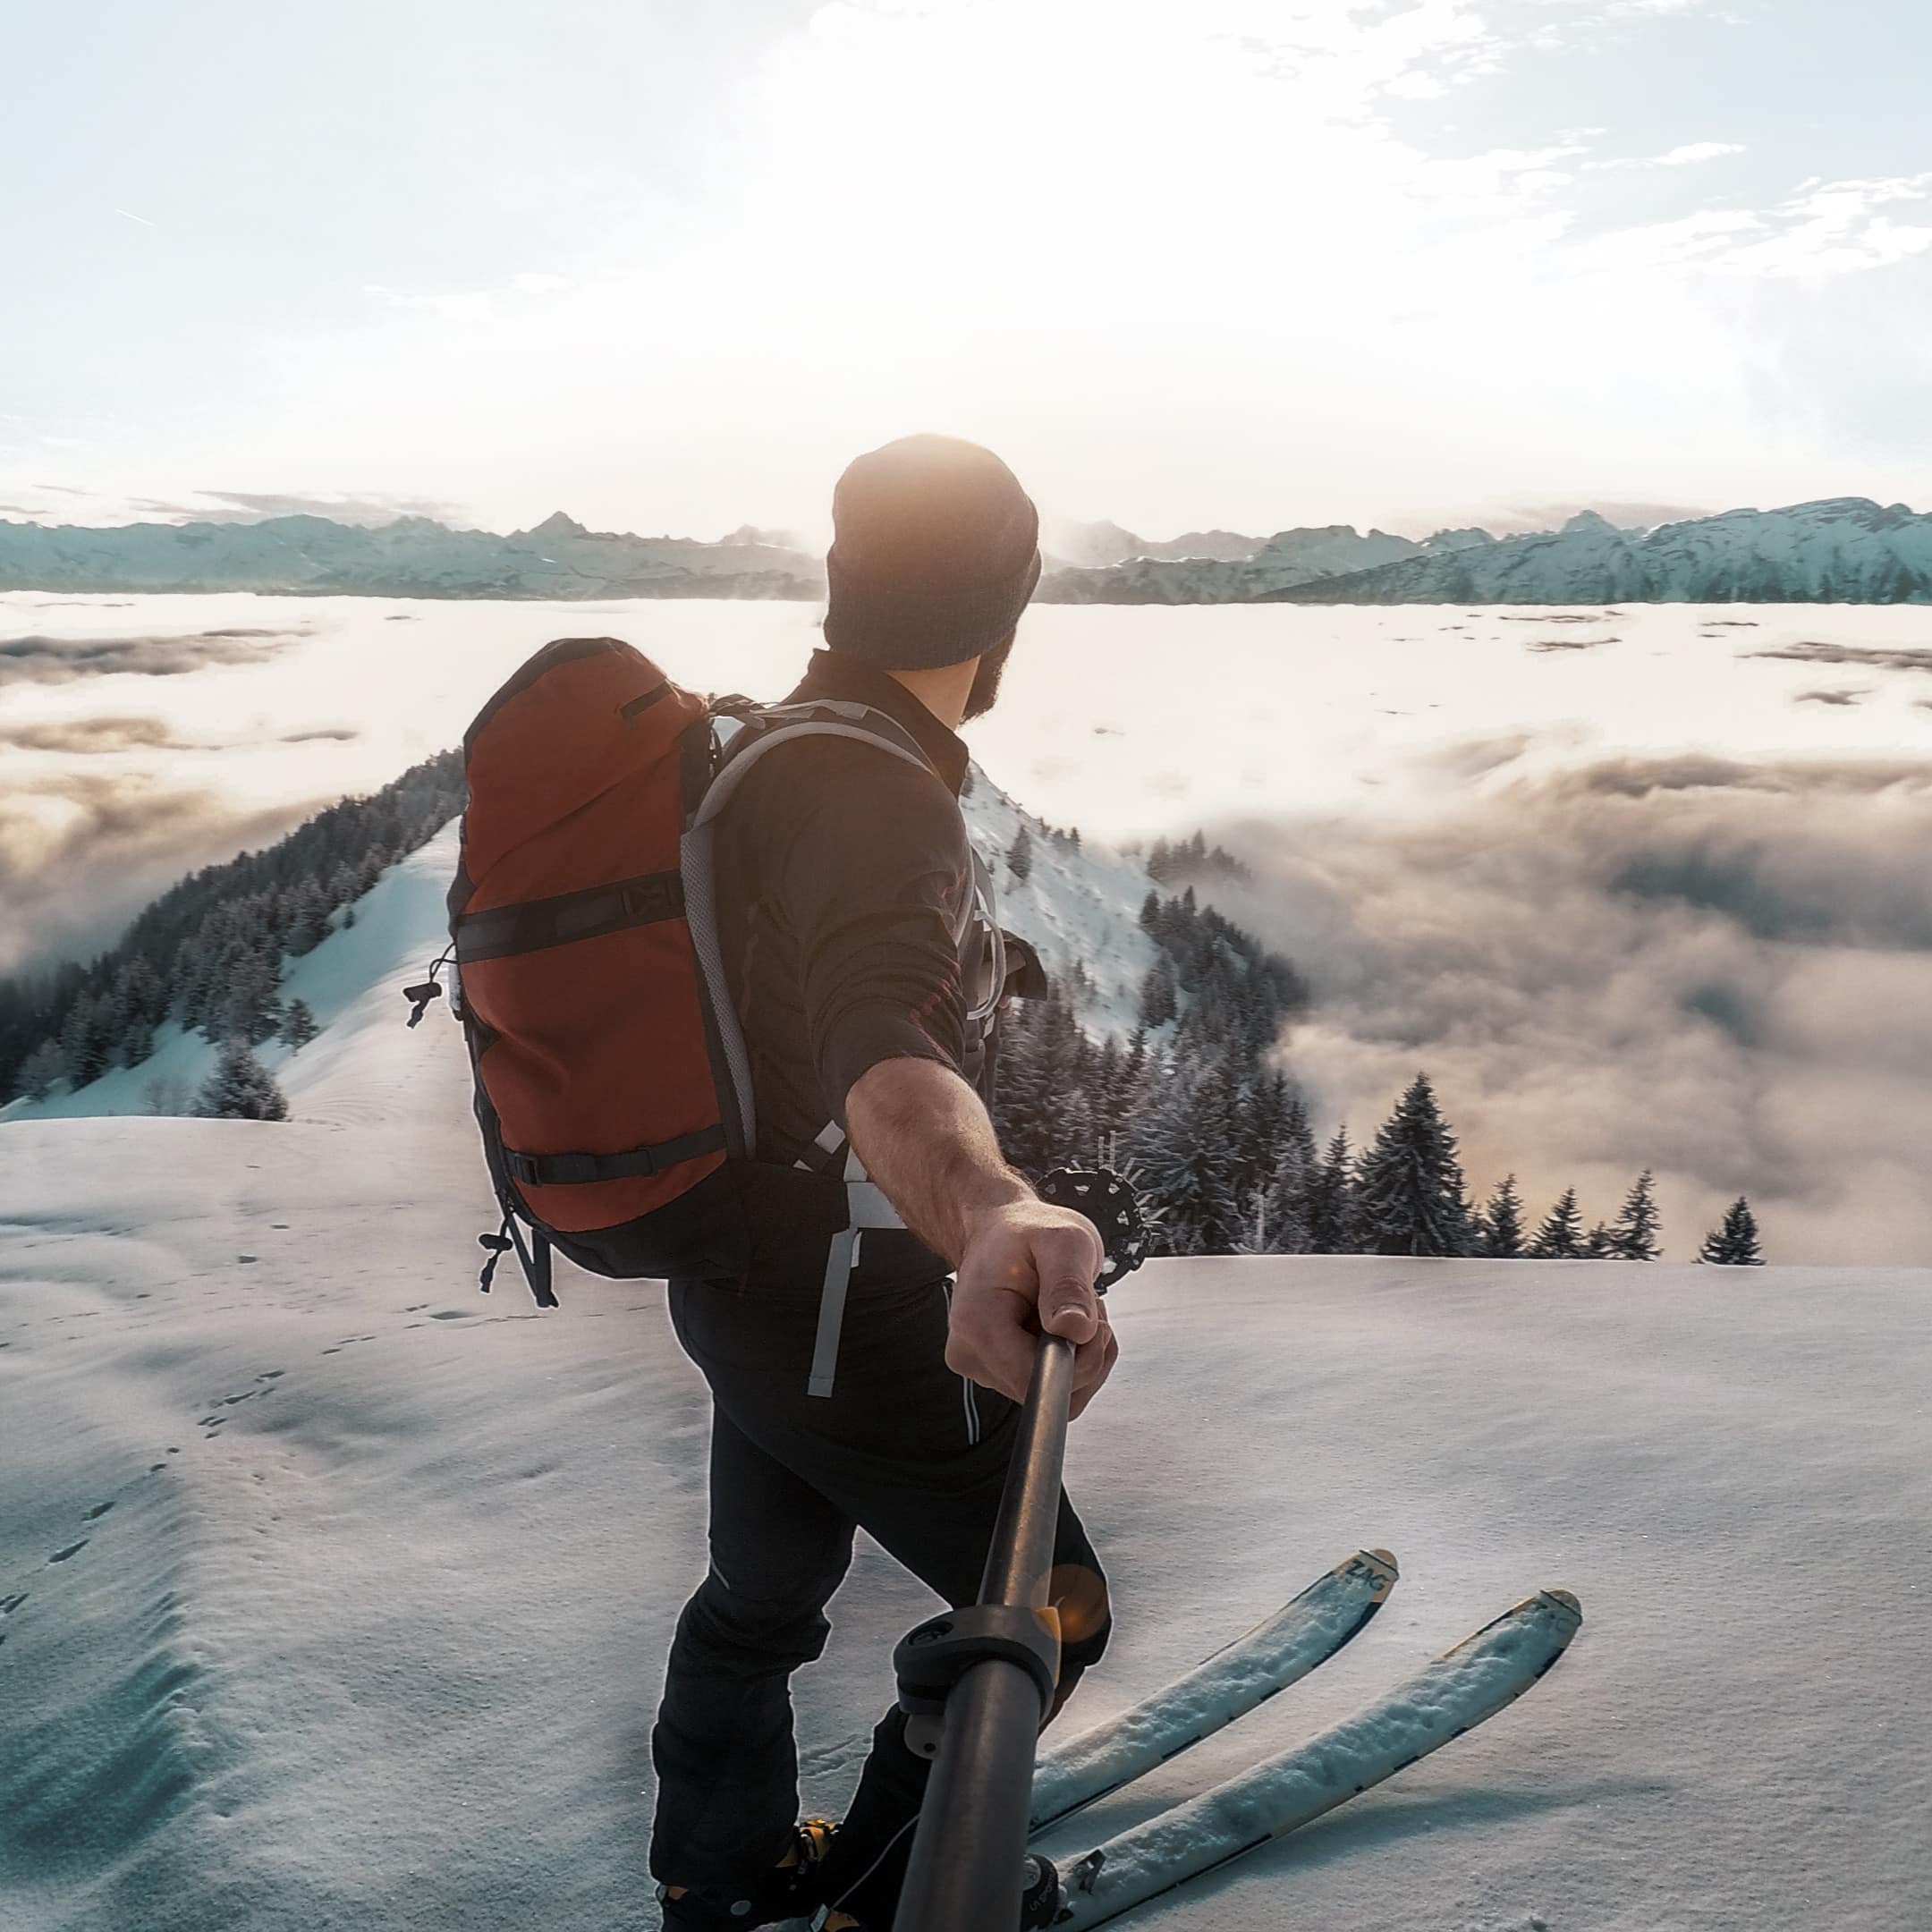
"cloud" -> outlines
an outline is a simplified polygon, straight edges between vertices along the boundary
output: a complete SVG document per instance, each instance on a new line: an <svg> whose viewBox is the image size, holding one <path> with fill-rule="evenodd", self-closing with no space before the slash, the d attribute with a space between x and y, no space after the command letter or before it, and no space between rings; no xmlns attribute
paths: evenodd
<svg viewBox="0 0 1932 1932"><path fill-rule="evenodd" d="M1850 707L1858 705L1868 692L1863 690L1845 688L1814 690L1797 694L1794 702L1811 702L1837 707Z"/></svg>
<svg viewBox="0 0 1932 1932"><path fill-rule="evenodd" d="M0 727L0 745L20 750L88 756L121 753L150 749L185 750L222 749L216 742L181 739L164 719L151 715L110 716L51 721ZM342 725L317 727L284 733L275 741L291 745L318 741L349 742L361 737L360 728Z"/></svg>
<svg viewBox="0 0 1932 1932"><path fill-rule="evenodd" d="M312 514L354 525L379 526L407 516L419 516L451 524L462 524L466 514L459 505L436 498L374 493L335 495L209 490L196 493L231 507L227 511L200 512L202 521L255 521L283 515Z"/></svg>
<svg viewBox="0 0 1932 1932"><path fill-rule="evenodd" d="M1682 145L1656 157L1655 165L1661 166L1678 166L1699 164L1713 159L1747 152L1741 144L1714 141L1704 141Z"/></svg>
<svg viewBox="0 0 1932 1932"><path fill-rule="evenodd" d="M32 635L0 638L0 686L15 682L61 684L92 677L122 674L160 677L188 674L212 665L256 663L303 634L298 631L236 627L182 634L84 639Z"/></svg>
<svg viewBox="0 0 1932 1932"><path fill-rule="evenodd" d="M0 795L0 973L61 957L80 956L109 942L142 907L187 872L276 839L327 801L317 800L246 811L206 789L169 786L151 773L105 775L76 772L34 781L13 775Z"/></svg>
<svg viewBox="0 0 1932 1932"><path fill-rule="evenodd" d="M1908 175L1808 182L1784 201L1760 209L1705 208L1661 223L1644 225L1605 234L1582 246L1579 254L1617 274L1629 275L1682 266L1732 276L1820 281L1893 267L1932 250L1932 220L1900 219L1902 212L1932 216L1932 169Z"/></svg>
<svg viewBox="0 0 1932 1932"><path fill-rule="evenodd" d="M440 497L369 492L317 493L218 490L191 491L180 497L127 495L41 482L30 489L72 500L58 504L29 497L0 505L0 512L36 521L80 521L88 526L114 525L138 520L246 526L285 515L317 515L357 527L380 528L405 517L427 517L455 528L469 527L475 520L462 506Z"/></svg>
<svg viewBox="0 0 1932 1932"><path fill-rule="evenodd" d="M1804 640L1787 645L1742 653L1749 657L1932 673L1932 647L1861 647L1827 641Z"/></svg>
<svg viewBox="0 0 1932 1932"><path fill-rule="evenodd" d="M88 755L116 753L145 749L198 749L192 743L178 739L166 721L153 716L121 716L53 721L0 728L0 744L22 750Z"/></svg>
<svg viewBox="0 0 1932 1932"><path fill-rule="evenodd" d="M1683 144L1660 154L1648 157L1623 157L1584 163L1587 171L1601 173L1636 169L1673 168L1692 165L1747 152L1747 148L1741 144L1707 140Z"/></svg>
<svg viewBox="0 0 1932 1932"><path fill-rule="evenodd" d="M1774 1258L1922 1264L1932 1258L1932 1209L1916 1150L1932 1143L1932 905L1924 890L1924 854L1932 848L1932 761L1826 761L1757 766L1690 757L1617 760L1505 785L1428 826L1258 822L1208 829L1258 869L1251 891L1216 888L1216 900L1293 958L1316 989L1312 1009L1284 1036L1287 1060L1312 1092L1325 1131L1344 1118L1357 1136L1373 1128L1419 1067L1435 1075L1481 1188L1513 1168L1538 1205L1575 1182L1592 1217L1612 1213L1631 1177L1646 1164L1658 1170L1670 1252L1682 1258L1741 1191L1761 1210ZM1507 743L1470 754L1483 763Z"/></svg>

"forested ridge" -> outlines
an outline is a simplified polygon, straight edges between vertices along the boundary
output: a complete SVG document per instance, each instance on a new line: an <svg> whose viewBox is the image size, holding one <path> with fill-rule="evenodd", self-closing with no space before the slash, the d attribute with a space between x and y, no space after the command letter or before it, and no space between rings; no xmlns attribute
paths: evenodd
<svg viewBox="0 0 1932 1932"><path fill-rule="evenodd" d="M1155 1228L1154 1253L1169 1255L1346 1253L1498 1258L1658 1259L1661 1231L1652 1173L1637 1175L1614 1214L1587 1226L1574 1188L1567 1189L1533 1226L1513 1173L1497 1180L1479 1202L1471 1196L1455 1137L1427 1072L1419 1072L1369 1140L1357 1148L1343 1125L1318 1144L1304 1095L1278 1061L1284 1026L1309 1002L1306 985L1291 962L1199 901L1191 883L1176 896L1149 889L1139 918L1158 951L1141 984L1137 1027L1124 1045L1111 1030L1096 1038L1080 1021L1091 988L1082 966L1055 979L1045 1000L1013 1003L1002 1024L996 1119L1007 1158L1036 1182L1056 1166L1110 1165L1131 1179ZM1203 873L1244 878L1247 869L1199 837L1155 848L1147 869L1161 883ZM1758 1262L1758 1231L1748 1201L1740 1197L1696 1258L1736 1266Z"/></svg>
<svg viewBox="0 0 1932 1932"><path fill-rule="evenodd" d="M1427 1073L1419 1072L1376 1133L1358 1148L1342 1126L1318 1145L1304 1095L1280 1063L1280 1040L1310 996L1295 967L1197 896L1194 879L1250 880L1242 861L1200 836L1157 843L1142 860L1150 883L1137 918L1155 948L1130 1038L1082 1023L1094 986L1078 960L1041 1000L1015 1002L1003 1021L995 1114L1007 1157L1036 1180L1055 1166L1114 1165L1134 1181L1155 1224L1155 1252L1171 1255L1348 1253L1493 1258L1656 1259L1661 1249L1652 1174L1638 1175L1614 1215L1588 1225L1573 1188L1534 1220L1509 1174L1473 1199L1453 1131ZM331 805L275 845L193 873L159 897L95 961L0 983L0 1097L44 1096L148 1059L158 1028L170 1020L222 1046L220 1063L199 1095L154 1094L153 1109L283 1119L286 1103L250 1049L275 1036L299 1048L316 1035L314 1015L280 990L284 966L354 916L354 903L394 860L420 846L463 807L462 761L453 750L424 761L375 793ZM1706 1239L1699 1259L1729 1264L1758 1261L1758 1227L1741 1197ZM1035 835L1023 818L1004 863L1019 881L1032 869ZM1080 835L1034 821L1040 840L1078 852Z"/></svg>
<svg viewBox="0 0 1932 1932"><path fill-rule="evenodd" d="M136 1066L152 1052L156 1030L169 1019L201 1031L211 1040L258 1044L279 1031L303 1032L304 1014L285 1009L278 987L284 960L309 951L352 911L352 904L394 860L418 848L462 808L461 756L450 750L417 765L378 792L329 806L272 846L193 873L155 900L113 945L93 960L0 982L0 1100L25 1093L40 1098L61 1080L79 1087L114 1066Z"/></svg>

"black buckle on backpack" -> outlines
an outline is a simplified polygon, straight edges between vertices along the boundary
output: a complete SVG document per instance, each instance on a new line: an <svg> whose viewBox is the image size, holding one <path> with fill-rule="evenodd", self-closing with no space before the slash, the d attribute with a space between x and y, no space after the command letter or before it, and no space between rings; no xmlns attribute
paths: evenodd
<svg viewBox="0 0 1932 1932"><path fill-rule="evenodd" d="M504 1165L510 1177L524 1186L553 1186L593 1184L605 1178L599 1157L580 1152L533 1156L505 1148L503 1154Z"/></svg>

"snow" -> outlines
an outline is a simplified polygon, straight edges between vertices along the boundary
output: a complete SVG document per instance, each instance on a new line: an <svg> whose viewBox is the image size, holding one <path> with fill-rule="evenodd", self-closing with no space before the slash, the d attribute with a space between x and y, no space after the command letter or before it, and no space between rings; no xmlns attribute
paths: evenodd
<svg viewBox="0 0 1932 1932"><path fill-rule="evenodd" d="M456 864L458 829L453 822L353 902L354 924L342 924L309 953L284 963L281 997L305 1000L323 1031L300 1052L274 1038L256 1049L302 1117L349 1123L391 1116L416 1102L405 1067L357 1048L364 1027L380 1028L405 1009L395 989L398 974L418 979L447 944L445 894ZM1052 842L1045 826L980 774L965 808L970 831L990 860L1000 860L1025 818L1034 835L1034 866L1023 885L996 863L1004 922L1034 942L1050 973L1062 977L1084 962L1096 988L1080 1013L1090 1030L1129 1035L1135 1028L1139 983L1154 959L1154 944L1137 924L1138 909L1150 882L1138 861L1097 844L1076 851ZM157 1031L156 1055L131 1068L116 1068L77 1089L58 1089L40 1102L21 1097L0 1106L0 1122L187 1111L217 1061L216 1046L171 1021Z"/></svg>
<svg viewBox="0 0 1932 1932"><path fill-rule="evenodd" d="M659 1287L562 1278L563 1309L540 1318L513 1280L475 1294L476 1232L492 1224L457 1031L438 1011L410 1032L397 989L425 959L447 845L427 848L384 883L394 903L301 962L324 1035L281 1070L296 1117L285 1124L145 1118L13 1120L0 1127L0 1921L43 1932L649 1928L648 1731L674 1614L703 1569L705 1395L670 1336ZM1495 1721L1318 1824L1145 1911L1166 1932L1234 1932L1374 1921L1421 1932L1900 1931L1931 1919L1932 1690L1932 1271L1419 1262L1352 1258L1152 1262L1111 1297L1123 1355L1114 1383L1072 1433L1070 1479L1114 1577L1119 1633L1072 1707L1081 1724L1115 1714L1261 1618L1348 1549L1390 1546L1404 1580L1367 1632L1304 1682L1070 1825L1075 1852L1351 1713L1538 1586L1575 1589L1589 1620L1559 1671ZM797 1683L808 1803L839 1807L889 1686L889 1647L930 1605L875 1551L863 1551L838 1602L831 1648Z"/></svg>
<svg viewBox="0 0 1932 1932"><path fill-rule="evenodd" d="M304 513L250 523L140 523L108 529L0 521L0 583L23 589L144 592L252 590L380 596L531 597L682 596L701 586L712 596L810 597L823 581L819 558L741 539L721 543L591 531L560 511L530 530L507 535L449 528L425 517L406 517L373 528Z"/></svg>
<svg viewBox="0 0 1932 1932"><path fill-rule="evenodd" d="M1557 532L1519 536L1458 553L1404 558L1356 576L1267 587L1258 593L1316 603L1428 603L1460 599L1480 603L1595 604L1616 599L1712 604L1720 601L1911 604L1932 603L1932 515L1860 498L1831 498L1762 512L1747 508L1640 531L1622 531L1594 512L1579 513Z"/></svg>
<svg viewBox="0 0 1932 1932"><path fill-rule="evenodd" d="M409 1064L362 1051L356 1043L408 1011L397 990L402 974L416 979L448 943L444 898L456 864L457 829L453 822L429 843L389 870L353 904L354 924L342 924L306 955L284 963L282 998L306 1001L322 1031L299 1053L275 1038L255 1049L302 1117L344 1124L407 1114L419 1104ZM158 1030L157 1054L132 1068L114 1068L92 1083L34 1102L21 1097L0 1108L0 1122L186 1111L218 1058L216 1046L172 1022ZM157 1109L153 1089L164 1082L172 1104Z"/></svg>

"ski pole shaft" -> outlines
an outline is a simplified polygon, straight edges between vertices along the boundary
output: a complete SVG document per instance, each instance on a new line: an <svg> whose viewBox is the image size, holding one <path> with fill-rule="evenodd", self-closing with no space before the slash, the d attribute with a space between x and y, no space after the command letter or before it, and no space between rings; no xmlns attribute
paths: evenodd
<svg viewBox="0 0 1932 1932"><path fill-rule="evenodd" d="M947 1696L939 1746L920 1811L893 1932L1017 1932L1041 1695L1033 1676L1021 1665L993 1657L969 1669ZM1046 1607L1056 1534L1072 1374L1073 1347L1062 1338L1041 1336L981 1586L980 1604Z"/></svg>
<svg viewBox="0 0 1932 1932"><path fill-rule="evenodd" d="M1046 1607L1057 1532L1074 1359L1073 1344L1057 1336L1041 1335L980 1589L979 1602Z"/></svg>

